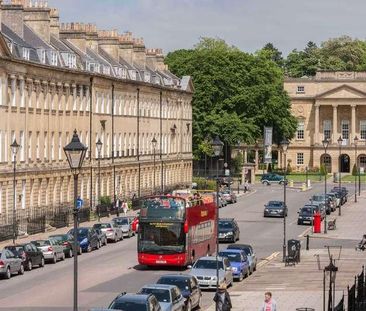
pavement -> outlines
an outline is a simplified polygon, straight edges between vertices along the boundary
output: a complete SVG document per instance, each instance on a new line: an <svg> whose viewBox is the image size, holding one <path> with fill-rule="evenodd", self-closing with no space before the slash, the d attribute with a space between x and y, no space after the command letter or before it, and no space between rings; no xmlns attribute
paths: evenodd
<svg viewBox="0 0 366 311"><path fill-rule="evenodd" d="M278 252L274 253L266 259L262 260L255 274L229 290L232 300L233 307L232 311L244 311L258 310L263 302L265 291L271 291L277 303L277 310L295 310L299 308L312 308L316 310L323 310L323 268L329 264L329 253L335 260L335 264L339 269L336 278L336 304L345 293L345 303L347 303L347 286L353 284L355 275L361 273L362 266L366 264L366 252L357 251L349 245L342 245L346 241L352 241L352 245L356 246L356 241L361 239L366 230L365 224L366 220L365 208L366 204L366 197L365 193L358 197L358 203L352 202L353 196L342 209L342 216L331 216L330 219L338 218L336 230L328 231L328 233L314 234L310 233L310 245L322 243L324 247L305 250L305 240L302 238L301 262L294 266L286 266L282 261L282 253ZM329 276L326 281L326 297L328 293ZM211 305L207 310L211 311L215 310L215 306ZM329 252L325 245L331 245ZM312 230L305 230L305 233Z"/></svg>

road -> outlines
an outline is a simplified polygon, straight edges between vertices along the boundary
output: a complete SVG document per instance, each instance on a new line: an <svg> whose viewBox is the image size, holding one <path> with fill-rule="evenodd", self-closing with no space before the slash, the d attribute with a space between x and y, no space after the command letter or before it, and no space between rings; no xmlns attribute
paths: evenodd
<svg viewBox="0 0 366 311"><path fill-rule="evenodd" d="M79 256L79 310L85 311L92 307L106 307L120 292L135 292L142 286L149 283L153 283L163 274L178 270L164 269L149 270L138 265L136 253L136 236L114 244L112 243L96 251ZM69 259L54 265L49 264L43 269L36 269L21 276L14 276L11 280L0 280L0 310L39 311L68 311L72 309L73 272L73 261ZM283 187L276 185L268 186L256 185L255 192L243 197L239 198L238 203L220 209L220 217L232 217L236 219L241 231L240 242L252 244L259 259L263 259L275 252L282 252L283 236L283 219L269 218L263 218L264 204L270 200L283 200ZM293 238L297 239L308 227L297 225L297 211L304 203L308 201L311 194L323 191L323 184L314 184L313 189L306 192L288 189L287 194L289 213L287 220L287 239ZM213 292L205 292L203 299L203 309L212 303ZM311 241L313 247L324 247L324 240ZM355 241L345 241L354 247ZM224 249L226 244L221 244L219 248Z"/></svg>

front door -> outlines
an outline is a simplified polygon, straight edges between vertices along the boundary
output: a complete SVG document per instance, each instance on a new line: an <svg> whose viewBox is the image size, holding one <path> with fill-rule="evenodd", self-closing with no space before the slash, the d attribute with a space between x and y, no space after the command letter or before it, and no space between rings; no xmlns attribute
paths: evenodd
<svg viewBox="0 0 366 311"><path fill-rule="evenodd" d="M342 154L340 160L340 172L343 173L349 173L350 171L350 157L346 154Z"/></svg>

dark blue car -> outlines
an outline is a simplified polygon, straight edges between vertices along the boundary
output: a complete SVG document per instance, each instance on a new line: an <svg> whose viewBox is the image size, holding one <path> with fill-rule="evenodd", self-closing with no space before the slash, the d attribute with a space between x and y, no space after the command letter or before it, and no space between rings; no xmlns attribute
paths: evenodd
<svg viewBox="0 0 366 311"><path fill-rule="evenodd" d="M228 258L231 264L234 279L241 281L246 277L250 276L250 266L249 261L244 251L243 250L235 249L226 249L226 250L219 252L219 256L225 257Z"/></svg>
<svg viewBox="0 0 366 311"><path fill-rule="evenodd" d="M83 252L89 252L94 249L99 249L100 247L100 243L97 232L92 228L86 227L80 227L79 229L78 227L78 232L77 239ZM73 235L74 230L72 228L68 233L72 235Z"/></svg>

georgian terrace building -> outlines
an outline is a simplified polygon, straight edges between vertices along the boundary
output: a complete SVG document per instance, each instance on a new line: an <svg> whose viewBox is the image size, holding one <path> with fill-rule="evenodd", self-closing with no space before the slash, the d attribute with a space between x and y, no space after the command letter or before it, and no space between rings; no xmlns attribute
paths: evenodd
<svg viewBox="0 0 366 311"><path fill-rule="evenodd" d="M292 111L298 121L298 130L288 149L287 158L293 168L302 171L307 167L312 168L319 168L322 163L326 165L329 172L340 172L350 173L356 161L364 171L366 164L366 72L340 72L320 71L313 77L305 77L298 79L285 79L284 87L291 99ZM326 154L322 142L326 137L330 142ZM355 149L354 140L358 136L357 153ZM340 136L342 141L339 149L338 140ZM280 161L284 158L280 156Z"/></svg>
<svg viewBox="0 0 366 311"><path fill-rule="evenodd" d="M1 1L0 22L1 27L0 40L0 212L2 222L11 221L13 205L12 158L10 144L16 139L21 146L17 156L17 166L15 204L18 211L32 211L42 207L51 207L70 203L73 199L72 177L62 148L70 141L75 128L82 142L89 147L79 179L79 193L87 206L94 207L98 198L97 159L96 143L100 138L103 144L101 154L101 195L109 197L139 195L151 192L154 187L160 190L161 185L167 188L182 184L190 184L192 176L192 152L191 148L192 110L191 103L193 87L189 77L178 78L169 72L160 49L146 49L143 40L134 38L130 32L121 34L116 31L99 31L95 25L75 23L60 25L58 10L48 8L45 1ZM156 162L154 175L154 149L151 142L155 136L157 143L155 150Z"/></svg>

